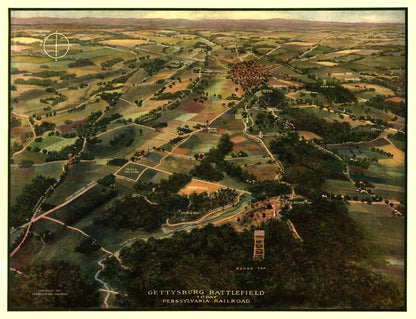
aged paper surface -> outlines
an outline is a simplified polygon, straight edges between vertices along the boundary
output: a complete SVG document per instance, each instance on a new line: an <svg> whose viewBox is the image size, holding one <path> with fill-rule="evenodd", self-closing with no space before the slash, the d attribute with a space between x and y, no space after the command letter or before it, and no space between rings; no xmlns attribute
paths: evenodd
<svg viewBox="0 0 416 319"><path fill-rule="evenodd" d="M232 158L234 163L245 159L243 157L258 157L252 163L246 161L247 166L240 166L246 168L243 172L253 173L257 180L267 181L269 179L287 182L283 175L285 174L285 159L275 149L270 150L270 142L277 135L287 134L288 132L298 132L300 144L297 147L308 147L306 141L321 137L314 128L296 129L296 126L287 119L282 120L280 129L278 121L262 123L260 114L270 112L271 118L280 118L281 108L287 99L289 102L295 101L296 103L288 103L292 110L286 111L292 119L294 115L301 116L302 112L312 110L316 104L316 109L326 113L322 118L326 121L334 121L335 115L342 121L347 117L353 125L354 116L344 111L336 113L341 103L365 103L379 94L386 94L392 108L401 103L400 85L393 90L386 86L386 83L363 82L364 78L372 76L368 70L358 70L356 64L350 70L340 69L339 64L344 65L366 59L364 65L369 69L386 72L385 77L399 77L399 73L387 70L405 68L403 64L400 64L400 41L396 43L389 36L387 40L393 43L386 43L391 59L385 58L385 53L380 54L379 49L374 47L377 46L382 33L378 28L377 32L365 30L365 37L370 38L374 36L373 44L366 44L368 46L374 46L365 50L374 50L374 52L358 52L365 49L348 43L361 37L354 33L354 29L348 29L351 34L345 39L345 28L341 33L344 42L340 44L337 36L332 37L334 30L331 30L331 36L313 40L314 33L309 25L308 34L311 36L304 38L298 36L287 39L287 34L296 32L291 28L305 32L305 26L284 25L286 34L273 34L267 26L261 26L260 38L251 42L248 40L256 36L250 26L250 37L247 36L247 25L241 24L239 31L230 31L236 28L237 23L231 26L224 21L224 27L219 31L208 24L203 26L195 24L192 27L185 23L186 27L174 25L145 26L144 23L139 29L147 36L139 36L134 26L117 22L117 27L109 23L104 27L95 21L84 22L86 26L82 26L81 20L76 28L50 29L50 22L35 22L41 25L46 23L49 27L42 31L42 45L34 56L38 59L38 68L30 69L30 63L34 61L16 60L17 74L23 74L12 78L12 84L15 83L17 93L24 93L28 86L34 87L32 94L41 91L35 87L50 88L50 93L36 97L40 113L34 116L31 110L26 117L24 116L26 106L23 106L23 113L12 110L10 114L29 122L29 117L32 117L33 123L25 125L35 129L35 124L38 128L36 136L27 136L27 143L23 143L20 150L18 144L12 153L18 158L12 170L34 170L33 178L38 173L36 171L45 166L56 165L55 172L48 169L42 169L51 177L61 178L59 163L65 164L65 170L68 170L69 183L65 174L65 180L61 184L55 185L55 181L41 180L43 190L46 193L51 185L57 187L48 198L53 200L39 199L45 205L27 219L38 225L46 222L54 224L56 227L42 225L36 231L27 231L30 237L26 243L25 232L22 232L22 237L12 249L9 248L9 265L12 271L22 272L18 266L20 263L30 268L31 260L39 258L39 262L34 264L63 268L63 271L72 271L81 276L77 282L80 285L80 290L85 289L87 292L90 287L85 285L84 279L90 275L90 279L101 287L96 300L101 300L95 305L87 304L79 310L117 308L117 309L134 309L134 310L153 309L185 310L185 309L208 310L217 307L224 310L290 310L291 307L304 310L306 309L330 309L331 307L343 310L354 309L354 304L345 302L334 304L332 300L326 304L322 299L315 304L299 303L299 292L296 289L308 289L299 285L299 280L305 281L304 275L295 280L294 305L279 306L278 302L267 301L273 293L266 289L239 288L230 282L227 285L219 288L199 283L184 286L182 282L178 286L165 287L155 280L153 284L142 283L147 285L139 299L146 299L144 303L141 300L130 300L131 290L126 290L125 283L107 282L112 277L110 273L103 277L100 269L105 269L106 264L108 272L109 267L115 267L112 271L122 277L130 274L130 270L140 262L137 260L134 263L123 265L123 258L127 258L120 251L129 249L132 254L141 254L134 249L142 249L134 242L139 242L137 239L150 237L163 238L170 238L173 233L183 229L202 228L194 233L203 238L209 238L209 243L216 243L211 247L201 245L210 252L213 249L211 257L204 254L204 258L214 258L220 265L222 261L220 245L234 251L238 248L241 252L240 262L234 262L232 272L241 283L242 277L245 280L270 278L270 273L280 270L267 268L268 250L267 241L272 243L286 243L289 238L274 239L276 242L270 241L266 230L266 245L257 253L254 229L274 229L282 232L287 232L298 247L304 247L301 220L296 221L300 205L310 206L313 213L315 197L308 190L298 186L307 182L305 180L291 180L294 192L285 193L284 186L277 194L278 185L289 185L282 183L273 185L273 192L265 196L264 191L253 200L253 187L232 183L216 178L215 171L207 176L208 168L220 166L222 162L211 162L203 171L192 170L192 166L202 166L206 161L205 159L214 156L209 153L210 148L224 149L225 159ZM398 124L397 120L392 121L394 115L401 110L395 110L386 122L373 123L370 120L377 120L378 113L375 99L370 107L376 109L370 118L359 119L360 116L358 113L356 121L362 121L363 125L385 125L384 129L387 139L379 135L372 138L362 135L363 140L354 140L354 146L379 139L376 144L370 144L366 147L358 148L353 159L368 158L373 169L368 175L361 171L352 172L354 183L361 179L362 183L354 185L352 192L359 190L357 200L351 191L345 190L346 184L337 176L334 179L335 169L323 188L321 198L330 197L328 201L337 201L337 195L344 197L340 202L348 202L350 215L358 216L372 216L381 230L384 225L380 221L393 220L394 224L386 224L392 236L388 240L396 241L393 256L383 255L377 257L386 260L390 276L399 282L405 260L397 258L404 251L404 217L399 215L406 212L400 206L403 206L406 189L404 188L404 152L391 142L392 137L387 137L388 131L387 124ZM164 218L158 226L154 220L143 219L138 221L127 218L126 221L114 219L113 213L117 215L132 208L121 203L131 202L131 206L144 205L150 211L155 204L163 205L165 197L161 199L153 188L153 194L144 187L127 186L127 189L130 187L130 192L124 188L128 184L140 183L143 177L146 182L143 185L148 185L149 182L157 184L161 180L168 180L170 184L177 182L181 186L178 193L187 199L194 191L219 194L212 196L208 206L198 210L179 209L181 213L166 215L163 212L152 210L152 216L159 214ZM340 162L344 160L347 152L340 147L344 140L336 136L325 136L325 132L319 131L326 138L326 143L320 144L319 139L315 140L313 148L325 154L327 144L336 145L329 152L337 152L325 167L337 161L336 155L340 157ZM28 292L35 300L52 298L64 304L66 296L74 293L61 288L37 288ZM19 54L33 46L31 41L36 41L35 37L31 38L27 34L16 34L17 42L10 43L15 51L11 56L12 63L15 54L22 59L23 54ZM67 141L75 142L77 136L70 137L74 130L74 123L85 125L85 119L91 122L93 134L84 135L85 145L79 145L79 150L76 144ZM166 267L155 273L158 279L178 269L161 263L160 256L147 265L141 264L139 268L135 268L135 272L150 267ZM343 88L349 90L341 93L353 92L355 98L357 94L360 101L336 100L338 97L332 97L328 92L339 87L337 85L341 83ZM253 111L250 115L250 108L248 109L244 95L255 88L263 85L262 81L267 83L268 88L262 88L256 96L258 101L253 102ZM182 84L183 76L176 77L178 71L186 75L186 82L203 84L202 80L206 80L206 87L202 87L208 91L195 92L201 95L191 95L196 93ZM180 34L184 35L184 42L188 41L187 45L188 55L180 55L179 62L175 50L181 51L180 41L169 43L173 39L172 32L179 34L177 28L180 28ZM228 236L235 236L244 245L241 247L237 243L235 246L226 247L229 243L214 241L214 237L226 236L224 231L230 232ZM287 63L284 53L290 61L289 66L299 71L289 77L289 73L273 71L273 67ZM217 226L231 223L233 230L213 229L211 235L207 229L200 227L211 223ZM148 120L140 109L149 111L162 107L161 115L155 119ZM379 172L374 176L374 168L391 170L403 178L393 179ZM169 13L169 19L177 18L178 12L170 13L165 11L145 12L150 17L155 19L159 13L162 17ZM321 86L312 86L306 82L319 80L318 69L327 68L329 71L321 74L323 76ZM329 29L332 26L335 29L343 27L339 25L319 24L318 22L312 22L313 28L322 32L319 28ZM102 34L100 36L103 37L91 44L91 36L95 31L87 26L94 25ZM184 262L176 267L184 267L191 262L186 258L200 258L201 256L193 252L186 258L176 258ZM29 178L23 181L20 176L13 179L9 189L13 189L14 181L22 184L21 189L33 179ZM331 14L323 15L318 11L307 11L302 18L310 21L311 13L319 13L320 19L326 19ZM232 18L242 19L241 11L220 12L218 15L231 14ZM250 241L241 235L244 228L249 230L253 242L249 246L243 246ZM123 158L128 161L117 167L106 163L115 159ZM82 11L60 12L60 16L75 18ZM74 145L74 154L67 152L64 159L61 152L66 145ZM77 219L73 212L60 212L59 208L70 209L73 204L80 215ZM196 36L192 33L197 28L201 42L186 39L186 35ZM110 118L105 131L97 131L103 129L103 126L97 124L102 118ZM267 40L273 42L273 46L261 42L264 32L270 32ZM116 287L128 292L121 301L115 297L119 292ZM25 254L18 259L18 255L29 242L29 252L34 254ZM373 16L372 23L378 23L377 16L385 18L384 10ZM343 15L356 19L357 11L346 11ZM152 92L142 92L141 88L152 84L155 88ZM33 152L42 155L44 146L46 149L43 158L33 160ZM404 126L392 125L390 129L397 131L406 131ZM183 186L180 184L180 178L185 178L183 175L191 174L191 181L184 180ZM162 160L179 158L179 164L171 161L163 166ZM66 62L66 68L56 67L72 54L72 58ZM135 233L129 226L136 222L139 229L144 229ZM41 126L42 122L56 122L53 130L45 124ZM227 117L229 109L236 109L234 118ZM102 139L108 146L107 148L99 148L103 145L103 141L96 143L91 139L97 137L96 141ZM230 144L232 148L227 153L227 138L222 136L230 136ZM31 157L19 159L18 155L31 152ZM205 273L205 269L201 269L201 274L208 280L212 274ZM38 306L27 305L22 308L31 310L39 309ZM123 12L123 18L131 18L132 11ZM377 310L377 301L379 301L376 297L374 303L368 309ZM211 12L197 11L201 19ZM159 92L161 86L167 87L160 93L169 93L161 96L153 94ZM392 149L388 144L379 145L380 138L390 142ZM168 178L174 172L182 173L183 175L173 175L178 179L173 180ZM398 311L397 304L393 306L393 303L385 308ZM355 175L368 176L374 180L355 178ZM70 262L63 265L49 263L65 260ZM264 57L268 60L263 63L251 61ZM173 96L175 92L182 92L191 96ZM139 74L140 69L150 67L146 74ZM38 78L37 82L25 82L33 76ZM99 266L91 266L90 270L88 264L93 264L87 260L94 260ZM49 142L59 143L57 147L52 146L48 149L49 145L45 146ZM105 243L104 241L119 235L119 239ZM285 96L282 101L279 100L280 95L275 92L284 92ZM295 212L292 218L285 212L293 209ZM175 105L173 108L181 111L175 114L175 111L168 109L171 104ZM100 112L101 105L104 112L95 116L91 116L93 112ZM187 243L191 239L184 235L180 239ZM105 228L108 233L104 235L96 232ZM357 275L367 276L362 267ZM190 13L189 11L179 12L182 18ZM99 78L91 79L88 74L98 74ZM257 263L252 263L254 243L254 258L260 259ZM40 309L54 309L54 306L41 306ZM184 163L195 162L198 164L187 167ZM32 151L32 147L38 146L41 150L37 152ZM71 266L73 264L81 265L80 271ZM112 202L119 197L121 204L117 205ZM9 303L10 310L20 307L15 303L12 307ZM276 147L285 147L282 139ZM119 260L119 266L107 262ZM311 278L306 279L306 283L315 284ZM95 191L99 187L103 188L97 194L89 191ZM145 242L142 244L144 249L151 249ZM301 261L294 261L293 266L283 271L289 270ZM283 47L286 51L272 54ZM104 204L99 211L94 205ZM165 65L157 65L165 57ZM281 293L275 297L289 298ZM172 141L176 137L184 136L181 140ZM227 186L230 193L221 192ZM300 166L294 167L294 171L301 171ZM381 267L374 259L373 266ZM294 144L295 140L286 140L287 143ZM220 275L216 280L218 282L224 280ZM328 208L328 212L336 209L335 206ZM114 11L113 18L121 16ZM398 114L398 120L407 118ZM78 308L80 305L69 305L69 307ZM264 182L254 185L264 187ZM42 140L35 141L35 139L42 135ZM231 172L222 171L227 177ZM260 105L262 100L270 104ZM20 66L28 67L29 69L19 69ZM79 76L85 81L76 81ZM345 149L354 155L354 150ZM302 110L294 114L293 109ZM314 238L312 233L310 239L312 244ZM89 16L96 16L97 10ZM115 29L116 35L108 29ZM218 196L222 196L222 202L219 202ZM294 152L285 148L286 153ZM390 31L391 26L383 26ZM311 91L310 87L321 91ZM95 174L90 179L87 174ZM392 249L392 246L384 247L384 249ZM195 143L195 137L198 137L199 142ZM230 46L228 52L223 48ZM50 64L47 68L39 66ZM260 12L255 13L257 20ZM364 310L356 305L355 309ZM388 63L395 63L393 66L388 66ZM43 71L52 71L49 75ZM117 193L121 189L123 196ZM43 267L40 271L49 271ZM188 273L182 268L182 274ZM296 17L299 17L299 12L295 12ZM146 59L153 63L146 64ZM252 284L252 287L257 287L257 283ZM323 41L318 44L312 41ZM19 95L16 103L19 106ZM99 95L100 101L94 98ZM85 217L94 211L86 220ZM299 197L291 197L293 193ZM279 280L279 276L271 280ZM292 58L291 49L295 54ZM236 60L232 61L233 53ZM18 77L23 79L15 82ZM267 134L272 135L266 140ZM31 30L37 30L32 25ZM47 58L49 61L39 61ZM18 73L23 70L28 73ZM264 158L258 163L258 158ZM109 175L114 175L115 181ZM382 203L377 200L382 197ZM397 245L397 239L402 243ZM396 292L391 290L396 298ZM71 242L69 249L66 245ZM274 164L278 170L272 168ZM285 231L281 227L284 223ZM277 228L270 228L270 224ZM192 279L192 272L188 272ZM404 23L401 32L404 32ZM128 54L137 55L137 58ZM85 134L79 131L76 134ZM56 85L55 91L51 89ZM337 57L336 52L341 52ZM356 210L351 209L351 204ZM348 294L348 289L343 294ZM125 37L124 31L129 37ZM229 84L223 81L229 80ZM24 89L20 92L20 86ZM75 103L75 97L79 98ZM315 157L312 161L318 161ZM390 201L384 204L386 199ZM195 260L194 266L198 266ZM342 18L338 15L337 20ZM308 114L309 120L312 115ZM378 118L381 122L383 117ZM57 130L60 135L56 136ZM98 44L99 48L93 46ZM79 298L83 299L81 293ZM218 43L213 42L212 40L218 41ZM290 64L293 63L296 69ZM92 198L83 195L90 195ZM349 219L343 222L348 223Z"/></svg>

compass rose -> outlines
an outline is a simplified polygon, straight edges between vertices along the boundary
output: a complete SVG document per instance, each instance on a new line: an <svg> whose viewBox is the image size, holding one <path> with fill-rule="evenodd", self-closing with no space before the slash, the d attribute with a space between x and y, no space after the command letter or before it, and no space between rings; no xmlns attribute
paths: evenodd
<svg viewBox="0 0 416 319"><path fill-rule="evenodd" d="M43 47L45 54L56 61L60 58L62 58L68 53L70 45L67 37L61 33L55 31L44 38Z"/></svg>

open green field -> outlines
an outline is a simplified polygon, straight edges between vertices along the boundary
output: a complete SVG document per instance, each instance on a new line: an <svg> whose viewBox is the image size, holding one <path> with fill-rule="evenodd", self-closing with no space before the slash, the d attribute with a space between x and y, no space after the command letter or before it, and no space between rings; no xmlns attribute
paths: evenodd
<svg viewBox="0 0 416 319"><path fill-rule="evenodd" d="M337 180L331 179L327 179L325 183L325 190L330 193L337 195L339 194L344 195L356 196L360 198L362 197L356 191L356 187L349 181Z"/></svg>
<svg viewBox="0 0 416 319"><path fill-rule="evenodd" d="M111 48L99 47L98 45L97 48L80 53L72 54L68 54L67 57L73 59L78 59L82 58L84 59L97 58L99 57L113 55L119 52Z"/></svg>
<svg viewBox="0 0 416 319"><path fill-rule="evenodd" d="M367 175L376 178L375 182L377 183L377 180L381 180L378 183L388 184L398 186L405 186L405 171L404 166L394 167L387 167L384 165L377 163L372 163L367 171Z"/></svg>
<svg viewBox="0 0 416 319"><path fill-rule="evenodd" d="M226 186L226 187L238 189L247 190L247 184L241 182L225 174L223 179L222 180L218 182L218 184Z"/></svg>
<svg viewBox="0 0 416 319"><path fill-rule="evenodd" d="M327 179L325 183L325 189L328 193L332 193L336 195L348 195L352 198L357 198L357 200L361 200L362 198L366 198L369 196L366 194L361 194L358 192L356 192L356 187L349 181L335 180L331 179ZM403 187L399 186L385 184L381 184L373 183L374 187L374 193L383 198L383 204L384 200L395 201L401 201L405 199L405 192ZM380 205L374 204L375 209L380 209ZM387 207L384 207L383 210L386 211ZM391 213L391 209L388 209L389 213Z"/></svg>
<svg viewBox="0 0 416 319"><path fill-rule="evenodd" d="M154 131L134 125L129 125L106 132L98 137L102 140L102 143L93 144L87 143L85 148L85 152L93 155L97 158L122 158L127 157L135 152L137 149L142 148L147 140L146 136ZM109 141L115 141L112 145ZM142 130L142 134L140 136L140 130Z"/></svg>
<svg viewBox="0 0 416 319"><path fill-rule="evenodd" d="M138 108L134 101L145 101L149 98L160 89L164 85L160 84L147 84L140 85L130 86L123 89L123 93L120 98L117 104L110 110L109 115L115 113L119 113L126 117L134 117L134 113L142 112L146 112L150 111L154 109L154 103L143 103L143 107Z"/></svg>
<svg viewBox="0 0 416 319"><path fill-rule="evenodd" d="M112 40L101 41L101 43L105 45L116 46L120 46L124 47L131 48L137 45L140 45L149 43L149 42L145 40L135 39L110 39Z"/></svg>
<svg viewBox="0 0 416 319"><path fill-rule="evenodd" d="M41 263L50 261L59 260L70 262L74 262L80 266L82 270L91 276L100 268L93 260L104 256L106 254L100 250L96 251L90 257L75 251L75 249L86 237L77 231L68 229L64 230L62 225L59 224L52 221L45 221L44 228L36 227L34 231L45 230L51 230L56 235L53 241L45 245L41 252L37 256L36 261ZM53 231L53 226L58 227L57 231Z"/></svg>
<svg viewBox="0 0 416 319"><path fill-rule="evenodd" d="M141 69L140 69L136 72L126 81L125 86L126 89L130 87L135 86L139 84L147 78L148 74L145 70Z"/></svg>
<svg viewBox="0 0 416 319"><path fill-rule="evenodd" d="M376 184L378 183L374 184L375 188L375 191L377 194L385 199L398 201L402 201L406 200L406 196L405 189L403 186L399 186L383 184Z"/></svg>
<svg viewBox="0 0 416 319"><path fill-rule="evenodd" d="M244 128L244 124L241 120L237 120L235 119L234 110L231 110L227 112L222 116L214 121L210 126L219 129L225 129L225 132L230 134L231 135L237 132L241 132Z"/></svg>
<svg viewBox="0 0 416 319"><path fill-rule="evenodd" d="M393 69L400 69L404 68L405 64L405 57L403 56L369 56L359 61L359 63L367 66L376 67L383 67L386 65Z"/></svg>
<svg viewBox="0 0 416 319"><path fill-rule="evenodd" d="M28 151L26 148L26 150L18 154L13 156L13 159L15 164L19 164L23 161L31 161L35 164L39 164L44 163L47 156L41 152L36 152Z"/></svg>
<svg viewBox="0 0 416 319"><path fill-rule="evenodd" d="M234 158L230 157L226 157L226 160L239 165L245 167L259 163L260 164L264 163L268 160L263 155L259 155L257 156L242 157Z"/></svg>
<svg viewBox="0 0 416 319"><path fill-rule="evenodd" d="M75 112L70 113L73 121L83 119L89 115L92 111L103 110L107 104L103 103L104 101L97 103L99 97L90 99L90 95L89 88L93 86L99 80L89 79L90 85L80 89L78 87L81 83L85 83L85 81L70 83L65 84L69 87L74 87L78 89L74 90L71 90L66 87L57 89L57 92L68 98L64 101L60 102L56 105L52 106L49 104L41 103L40 100L45 98L56 97L56 95L46 92L46 90L35 86L22 85L18 85L17 89L20 93L17 98L18 103L13 102L13 107L18 113L22 113L26 115L33 116L31 114L42 115L43 120L52 121L58 125L63 124L64 120L69 118L67 111L75 108L79 108L84 105L83 109L79 109ZM56 114L47 118L45 114L51 114L56 112Z"/></svg>
<svg viewBox="0 0 416 319"><path fill-rule="evenodd" d="M33 166L29 168L11 167L10 172L10 204L13 205L15 201L16 197L20 195L25 185L29 184L30 182L35 176L40 175L47 177L52 177L58 180L60 176L63 172L63 167L66 162L58 162L56 163L49 163L45 165L39 166Z"/></svg>
<svg viewBox="0 0 416 319"><path fill-rule="evenodd" d="M395 147L403 151L407 150L406 149L406 142L401 140L398 140L393 138L389 138L391 142L395 145Z"/></svg>
<svg viewBox="0 0 416 319"><path fill-rule="evenodd" d="M165 173L157 171L152 169L149 169L144 172L139 181L144 184L151 183L155 184L156 183L162 179L168 179L169 175Z"/></svg>
<svg viewBox="0 0 416 319"><path fill-rule="evenodd" d="M319 118L324 119L330 122L339 121L337 122L341 122L344 120L340 118L338 114L325 108L321 110L321 109L314 107L308 107L303 109L305 110L305 111Z"/></svg>
<svg viewBox="0 0 416 319"><path fill-rule="evenodd" d="M363 83L355 83L353 84L343 84L343 87L347 88L357 94L357 96L368 99L377 95L393 96L394 92L390 89L380 85ZM368 89L374 90L375 91L362 92L362 91Z"/></svg>
<svg viewBox="0 0 416 319"><path fill-rule="evenodd" d="M75 165L74 169L70 169L63 183L56 188L52 195L48 198L47 202L56 205L58 205L66 201L69 197L76 192L86 187L89 183L94 182L103 177L107 175L115 172L116 168L113 166L106 165L107 161L89 161L87 162L82 162Z"/></svg>
<svg viewBox="0 0 416 319"><path fill-rule="evenodd" d="M73 145L77 139L76 137L74 138L65 138L57 136L45 136L47 137L43 137L41 142L35 142L31 144L32 149L33 148L37 147L43 150L44 148L48 151L58 151L65 147L69 145Z"/></svg>
<svg viewBox="0 0 416 319"><path fill-rule="evenodd" d="M216 95L216 96L221 95L224 99L230 96L234 93L235 95L239 97L242 95L243 91L240 85L238 85L234 84L231 80L226 78L225 75L218 75L214 77L213 78L213 84L206 90L208 93L209 97Z"/></svg>
<svg viewBox="0 0 416 319"><path fill-rule="evenodd" d="M405 242L405 219L401 217L377 217L368 211L368 205L364 204L350 204L349 209L349 214L355 221L362 230L364 234L364 240L370 247L367 257L371 265L375 271L384 275L395 282L401 293L404 293L404 268L405 252L404 248Z"/></svg>
<svg viewBox="0 0 416 319"><path fill-rule="evenodd" d="M16 100L12 100L13 109L18 113L28 115L32 115L34 112L41 113L46 106L46 105L40 102L40 99L46 98L52 96L52 95L48 93L43 89L36 86L26 85L17 85L17 91L18 95L17 100L18 103L13 102Z"/></svg>
<svg viewBox="0 0 416 319"><path fill-rule="evenodd" d="M218 99L214 97L213 96L212 101L203 111L203 113L208 113L205 115L210 115L212 116L208 119L210 120L216 115L223 112L227 109L228 101L220 100L215 100ZM198 119L201 114L199 114L195 119L195 120ZM203 119L200 120L203 121Z"/></svg>
<svg viewBox="0 0 416 319"><path fill-rule="evenodd" d="M21 55L17 56L13 56L12 66L24 65L26 63L32 64L34 63L38 64L47 63L51 61L51 59L47 57L42 56L36 57L30 56Z"/></svg>
<svg viewBox="0 0 416 319"><path fill-rule="evenodd" d="M338 155L342 156L351 157L355 155L358 158L370 158L370 163L368 169L359 169L357 172L353 171L351 172L353 179L361 179L370 181L375 183L399 186L404 188L405 168L405 153L391 145L385 138L379 138L369 142L351 143L332 145L328 145L330 150L336 150ZM371 150L372 147L381 149L386 152L393 154L393 158L389 158L385 155ZM371 158L375 158L378 162L371 161Z"/></svg>
<svg viewBox="0 0 416 319"><path fill-rule="evenodd" d="M182 157L180 157L172 155L163 159L162 164L158 167L159 169L167 171L167 172L188 173L192 170L197 163L195 160Z"/></svg>
<svg viewBox="0 0 416 319"><path fill-rule="evenodd" d="M86 236L73 229L65 228L58 223L46 220L39 220L34 226L34 230L39 233L43 231L48 230L55 234L55 238L44 246L43 250L38 255L36 261L65 260L71 262L75 260L79 263L81 267L89 276L93 276L98 269L96 261L101 257L104 256L104 252L100 250L94 252L88 256L75 251L76 246L80 244L82 240L85 240ZM114 251L119 248L121 244L127 240L149 234L139 230L134 232L128 231L120 231L104 226L100 227L96 227L93 221L107 205L116 199L121 199L127 194L132 194L131 184L124 180L119 180L115 182L118 190L118 196L100 206L83 216L80 220L73 224L73 227L79 229L99 242L97 243L110 251ZM62 244L66 249L59 249Z"/></svg>
<svg viewBox="0 0 416 319"><path fill-rule="evenodd" d="M96 112L104 110L107 104L105 101L101 100L100 99L97 103L95 98L87 102L84 109L75 112L71 112L65 111L57 113L57 115L51 118L54 123L56 123L57 126L64 125L65 121L69 118L73 121L78 121L83 120L89 116L92 112ZM75 106L79 106L79 104L83 102L82 101L78 101L80 102Z"/></svg>
<svg viewBox="0 0 416 319"><path fill-rule="evenodd" d="M159 163L161 159L165 154L166 153L155 151L154 151L145 156L139 158L137 163L141 165L149 166L153 167L159 164Z"/></svg>
<svg viewBox="0 0 416 319"><path fill-rule="evenodd" d="M333 144L328 144L328 148L336 150L339 152L353 150L354 153L356 150L360 150L371 149L372 147L379 148L389 144L389 143L386 139L382 138L377 138L377 139L370 141L363 141L355 143Z"/></svg>
<svg viewBox="0 0 416 319"><path fill-rule="evenodd" d="M153 131L146 135L146 136L143 143L138 147L138 149L143 150L151 150L155 147L156 148L163 147L167 143L173 138L175 137L170 134L165 132L159 132Z"/></svg>
<svg viewBox="0 0 416 319"><path fill-rule="evenodd" d="M377 217L374 212L378 209L375 205L359 204L350 204L349 209L352 218L367 232L367 236L373 239L374 243L383 247L385 254L391 258L402 260L404 259L404 225L405 220L401 217Z"/></svg>
<svg viewBox="0 0 416 319"><path fill-rule="evenodd" d="M393 116L391 113L387 113L382 110L371 107L365 106L359 103L357 104L352 104L345 106L345 109L351 111L356 117L365 116L371 116L372 118L379 119L386 121L390 121Z"/></svg>

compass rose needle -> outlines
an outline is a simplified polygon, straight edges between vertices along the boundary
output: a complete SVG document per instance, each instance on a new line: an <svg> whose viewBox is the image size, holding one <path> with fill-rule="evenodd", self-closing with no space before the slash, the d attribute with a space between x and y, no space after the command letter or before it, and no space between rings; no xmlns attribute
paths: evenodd
<svg viewBox="0 0 416 319"><path fill-rule="evenodd" d="M57 31L55 31L55 61L57 61L58 52L57 49L58 45L56 44L58 44Z"/></svg>

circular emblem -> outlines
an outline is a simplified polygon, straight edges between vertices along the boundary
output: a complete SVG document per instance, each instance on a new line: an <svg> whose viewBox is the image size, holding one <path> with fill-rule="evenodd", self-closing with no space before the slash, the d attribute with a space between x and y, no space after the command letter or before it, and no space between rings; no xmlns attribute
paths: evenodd
<svg viewBox="0 0 416 319"><path fill-rule="evenodd" d="M68 53L70 44L68 38L64 35L63 34L56 31L55 31L44 38L43 47L45 54L56 61L60 58L62 58Z"/></svg>

